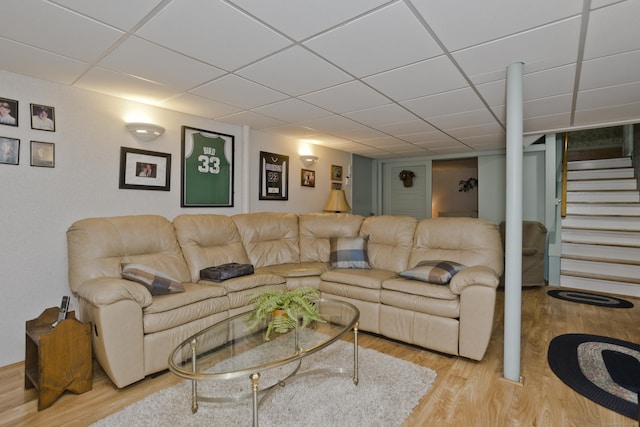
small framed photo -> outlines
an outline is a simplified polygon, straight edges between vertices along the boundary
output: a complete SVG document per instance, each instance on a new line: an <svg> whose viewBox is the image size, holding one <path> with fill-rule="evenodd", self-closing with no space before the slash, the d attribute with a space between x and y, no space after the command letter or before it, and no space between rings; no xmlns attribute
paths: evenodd
<svg viewBox="0 0 640 427"><path fill-rule="evenodd" d="M120 156L120 172L119 189L136 189L147 190L170 191L170 178L171 154L167 153L162 153L125 147L121 147Z"/></svg>
<svg viewBox="0 0 640 427"><path fill-rule="evenodd" d="M18 139L10 138L6 137L0 137L0 163L4 164L19 165L20 140Z"/></svg>
<svg viewBox="0 0 640 427"><path fill-rule="evenodd" d="M331 189L336 190L342 190L342 183L336 182L332 182L331 185Z"/></svg>
<svg viewBox="0 0 640 427"><path fill-rule="evenodd" d="M315 187L315 170L301 169L301 186L308 187Z"/></svg>
<svg viewBox="0 0 640 427"><path fill-rule="evenodd" d="M55 168L55 144L46 142L31 141L31 166L44 167Z"/></svg>
<svg viewBox="0 0 640 427"><path fill-rule="evenodd" d="M343 167L338 165L331 165L331 180L334 181L342 181L343 173Z"/></svg>
<svg viewBox="0 0 640 427"><path fill-rule="evenodd" d="M0 98L0 124L4 125L13 126L18 126L18 101L5 98Z"/></svg>
<svg viewBox="0 0 640 427"><path fill-rule="evenodd" d="M30 104L31 118L31 128L34 129L55 132L55 118L54 107L41 105L37 104Z"/></svg>

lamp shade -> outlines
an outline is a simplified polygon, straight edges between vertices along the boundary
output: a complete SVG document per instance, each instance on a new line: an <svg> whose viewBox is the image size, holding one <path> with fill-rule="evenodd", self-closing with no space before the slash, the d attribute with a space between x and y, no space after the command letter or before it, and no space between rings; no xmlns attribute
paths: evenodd
<svg viewBox="0 0 640 427"><path fill-rule="evenodd" d="M332 189L330 193L329 198L323 209L324 211L335 212L347 212L352 210L346 199L344 190L338 190Z"/></svg>

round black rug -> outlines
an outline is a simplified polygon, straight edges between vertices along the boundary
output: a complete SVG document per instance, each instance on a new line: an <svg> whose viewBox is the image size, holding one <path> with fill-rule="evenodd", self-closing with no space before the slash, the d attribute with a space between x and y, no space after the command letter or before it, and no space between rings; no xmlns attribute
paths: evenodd
<svg viewBox="0 0 640 427"><path fill-rule="evenodd" d="M554 289L548 291L548 295L560 299L568 301L592 305L614 308L631 308L635 305L629 301L619 298L607 295L577 291Z"/></svg>
<svg viewBox="0 0 640 427"><path fill-rule="evenodd" d="M602 406L635 420L638 419L638 394L640 390L640 345L608 337L584 334L567 334L556 337L550 342L548 352L548 363L553 372L567 385L577 392Z"/></svg>

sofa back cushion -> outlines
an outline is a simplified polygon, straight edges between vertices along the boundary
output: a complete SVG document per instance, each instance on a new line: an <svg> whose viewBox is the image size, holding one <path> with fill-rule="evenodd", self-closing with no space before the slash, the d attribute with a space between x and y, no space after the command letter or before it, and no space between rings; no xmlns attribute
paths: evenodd
<svg viewBox="0 0 640 427"><path fill-rule="evenodd" d="M414 234L417 222L415 218L407 216L392 215L384 215L382 216L371 216L364 219L361 229L359 234L364 237L368 237L368 257L371 268L389 270L398 273L407 269L407 265L413 242Z"/></svg>
<svg viewBox="0 0 640 427"><path fill-rule="evenodd" d="M329 262L330 248L330 238L335 237L357 237L364 218L359 215L332 213L308 213L299 215L299 232L300 260L303 262Z"/></svg>
<svg viewBox="0 0 640 427"><path fill-rule="evenodd" d="M241 264L248 264L249 260L235 223L231 217L225 215L203 214L185 214L177 217L173 220L177 238L190 271L192 282L197 283L200 278L200 270L210 267L234 262Z"/></svg>
<svg viewBox="0 0 640 427"><path fill-rule="evenodd" d="M291 213L280 213L260 212L262 213L239 214L232 217L240 234L245 249L251 263L257 268L281 264L300 262L298 224L298 215Z"/></svg>
<svg viewBox="0 0 640 427"><path fill-rule="evenodd" d="M499 276L503 272L503 251L497 224L481 219L457 217L449 218L430 218L421 220L416 227L414 246L409 261L409 268L413 267L423 260L453 261L469 267L477 265L484 265L493 269Z"/></svg>
<svg viewBox="0 0 640 427"><path fill-rule="evenodd" d="M82 283L95 278L104 277L121 277L121 263L132 263L141 264L172 277L181 282L189 282L191 276L176 237L172 223L162 216L152 215L134 215L117 217L81 219L72 224L67 232L69 275L69 286L74 293Z"/></svg>

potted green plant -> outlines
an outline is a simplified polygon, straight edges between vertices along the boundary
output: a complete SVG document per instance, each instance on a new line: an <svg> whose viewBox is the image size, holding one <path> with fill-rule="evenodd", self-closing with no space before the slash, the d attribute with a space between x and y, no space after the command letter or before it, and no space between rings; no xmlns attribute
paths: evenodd
<svg viewBox="0 0 640 427"><path fill-rule="evenodd" d="M266 290L250 296L250 302L254 304L254 308L248 319L250 323L250 327L255 327L264 319L271 314L274 317L268 322L265 340L269 340L272 329L279 333L284 333L291 329L296 328L301 318L300 326L304 328L314 321L321 322L325 322L318 313L315 303L319 298L320 294L317 289L309 287L300 287L289 290Z"/></svg>

